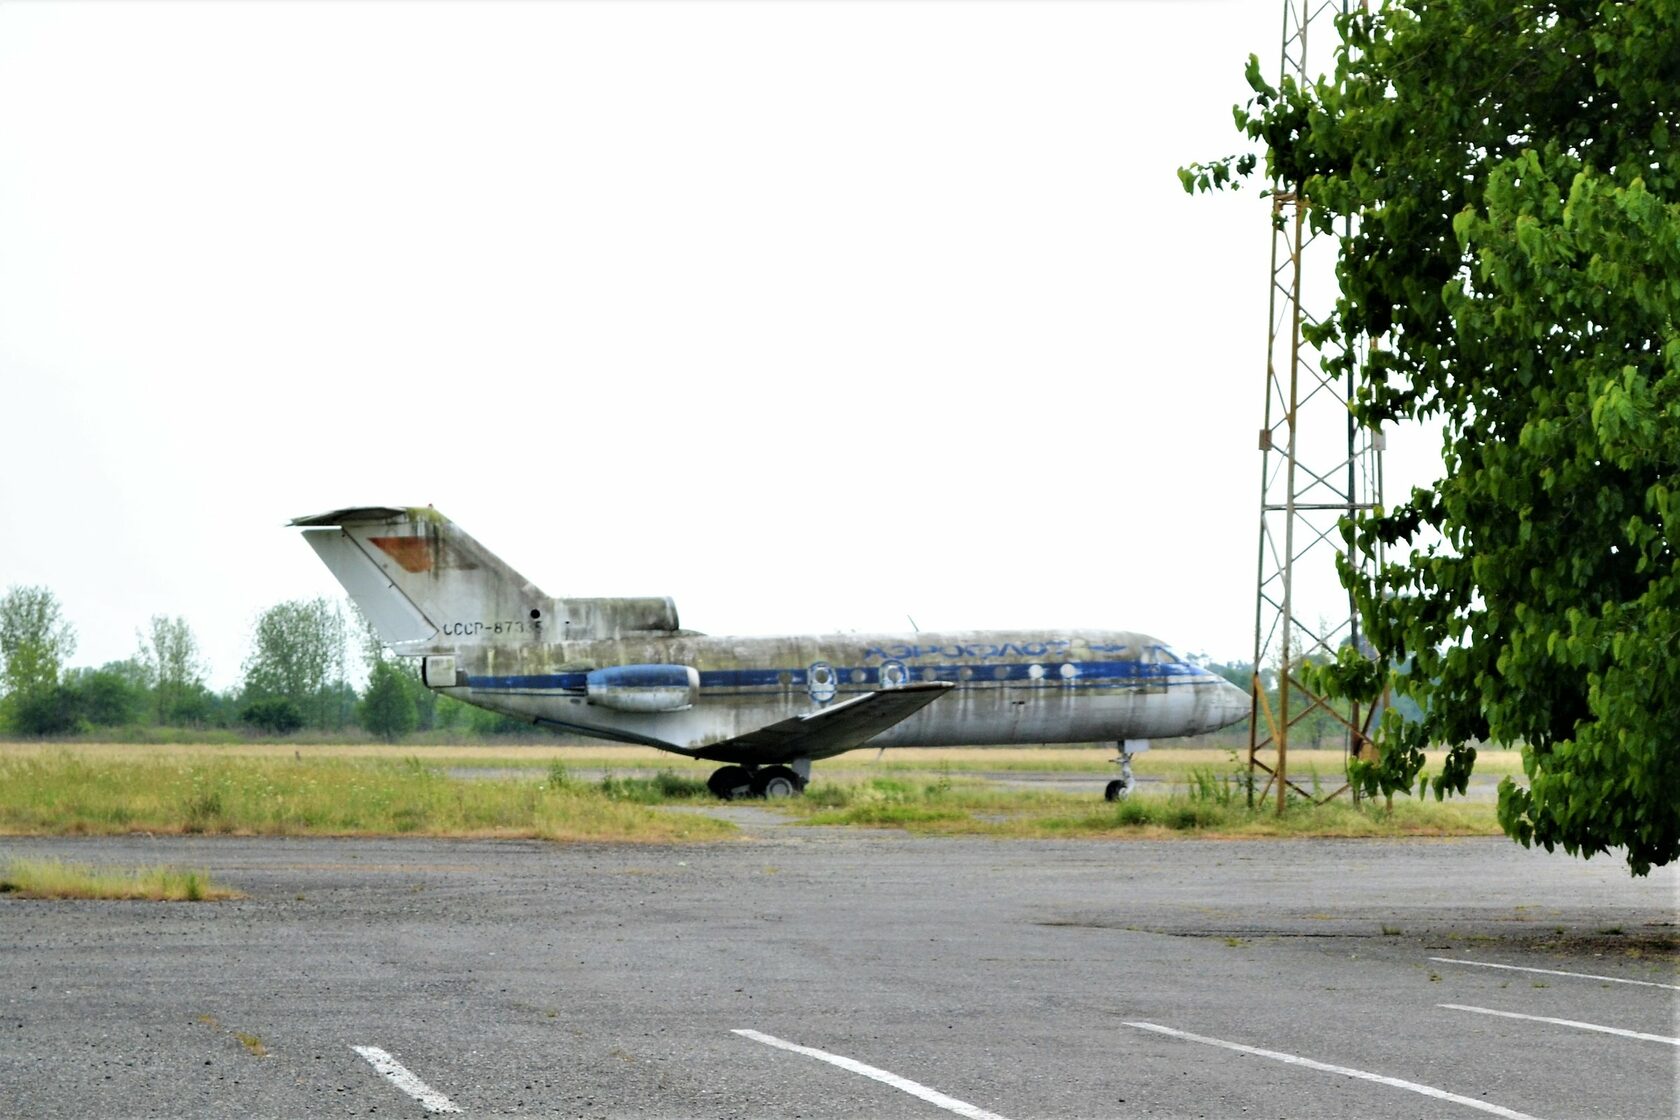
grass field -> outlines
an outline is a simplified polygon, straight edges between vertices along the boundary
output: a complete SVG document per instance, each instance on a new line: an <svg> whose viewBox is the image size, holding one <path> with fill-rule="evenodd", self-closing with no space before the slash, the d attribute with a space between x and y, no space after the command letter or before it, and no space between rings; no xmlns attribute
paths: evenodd
<svg viewBox="0 0 1680 1120"><path fill-rule="evenodd" d="M544 769L557 760L570 769L612 771L663 770L704 777L718 765L638 746L541 744L521 745L302 744L281 740L223 745L78 742L0 742L0 760L67 753L88 760L165 759L171 758L417 760L439 768ZM1113 744L1093 744L1088 746L1010 747L898 748L883 752L873 748L859 749L815 764L818 775L1023 772L1081 774L1112 777ZM1182 783L1196 772L1213 769L1225 772L1238 770L1243 751L1208 746L1159 746L1136 757L1133 768L1138 775ZM1296 749L1289 754L1291 776L1339 783L1345 772L1341 750ZM1484 750L1478 757L1475 773L1480 777L1521 776L1520 752L1513 750ZM1446 752L1430 751L1426 770L1438 773Z"/></svg>
<svg viewBox="0 0 1680 1120"><path fill-rule="evenodd" d="M659 843L720 839L736 832L725 820L661 807L713 805L702 781L714 766L641 748L547 746L530 748L253 744L234 745L0 744L0 834L197 833L255 835L413 835ZM1018 837L1483 835L1498 833L1491 803L1397 798L1391 811L1380 802L1355 805L1345 796L1322 807L1300 800L1280 821L1268 805L1250 812L1241 768L1229 750L1172 748L1149 751L1135 765L1140 777L1156 777L1120 804L1098 800L1100 782L1114 775L1103 748L973 749L857 751L822 763L806 795L775 806L804 823ZM1343 782L1339 752L1297 752L1290 772L1301 784L1328 792ZM1023 773L1092 777L1090 792L1021 788L981 778ZM1498 774L1514 771L1515 754L1492 754L1477 769Z"/></svg>
<svg viewBox="0 0 1680 1120"><path fill-rule="evenodd" d="M562 772L535 772L530 779L464 780L448 778L433 764L415 759L324 757L238 757L219 753L157 754L147 747L128 757L66 751L0 753L0 834L110 834L132 832L285 835L428 835L664 843L722 838L736 831L725 821L659 810L656 803L704 794L704 787L695 781L617 780L609 785L585 786L565 780Z"/></svg>

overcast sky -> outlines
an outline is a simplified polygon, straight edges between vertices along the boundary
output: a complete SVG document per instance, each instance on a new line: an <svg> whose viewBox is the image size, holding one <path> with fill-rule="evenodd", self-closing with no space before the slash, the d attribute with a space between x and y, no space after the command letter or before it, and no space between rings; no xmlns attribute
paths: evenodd
<svg viewBox="0 0 1680 1120"><path fill-rule="evenodd" d="M76 665L128 657L151 614L183 615L198 634L217 688L236 683L255 615L280 600L341 592L287 519L351 504L433 504L553 595L672 594L687 627L718 633L1043 627L1128 627L1222 659L1247 658L1252 640L1269 229L1258 192L1190 199L1175 168L1241 148L1230 117L1248 52L1276 68L1282 6L1275 0L1081 2L151 3L0 3L0 583L50 586L79 634ZM1390 487L1439 463L1436 436L1390 433Z"/></svg>

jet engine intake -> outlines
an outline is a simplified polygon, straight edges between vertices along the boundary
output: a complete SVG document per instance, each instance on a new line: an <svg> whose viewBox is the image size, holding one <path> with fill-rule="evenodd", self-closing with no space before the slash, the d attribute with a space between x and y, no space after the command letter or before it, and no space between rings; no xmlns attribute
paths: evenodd
<svg viewBox="0 0 1680 1120"><path fill-rule="evenodd" d="M691 707L698 697L700 682L698 671L693 667L671 664L641 664L609 667L592 671L585 677L588 703L624 712L657 713L681 711Z"/></svg>

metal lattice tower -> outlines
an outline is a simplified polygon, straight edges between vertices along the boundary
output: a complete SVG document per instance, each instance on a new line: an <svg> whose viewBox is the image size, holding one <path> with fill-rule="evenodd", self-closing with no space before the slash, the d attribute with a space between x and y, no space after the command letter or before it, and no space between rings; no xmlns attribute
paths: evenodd
<svg viewBox="0 0 1680 1120"><path fill-rule="evenodd" d="M1271 195L1273 220L1264 425L1260 432L1262 471L1250 751L1250 803L1275 791L1279 813L1284 811L1290 789L1310 799L1320 799L1288 778L1289 733L1318 712L1332 717L1345 755L1356 754L1365 741L1373 711L1340 710L1304 685L1299 668L1308 661L1332 658L1344 644L1365 649L1352 599L1336 579L1334 560L1340 546L1339 519L1382 503L1381 433L1357 427L1349 406L1354 392L1353 372L1341 383L1323 368L1338 352L1315 349L1303 336L1303 329L1333 312L1335 301L1336 238L1313 233L1296 184L1273 181ZM1284 0L1281 76L1306 86L1331 68L1336 41L1335 16L1346 14L1349 0ZM1269 696L1262 677L1266 669L1275 669L1276 697ZM1347 790L1345 783L1323 800Z"/></svg>

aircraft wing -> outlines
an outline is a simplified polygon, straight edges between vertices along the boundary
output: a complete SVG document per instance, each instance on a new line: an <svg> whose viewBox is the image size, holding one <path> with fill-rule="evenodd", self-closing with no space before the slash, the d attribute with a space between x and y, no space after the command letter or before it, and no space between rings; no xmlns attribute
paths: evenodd
<svg viewBox="0 0 1680 1120"><path fill-rule="evenodd" d="M771 724L725 741L682 753L709 760L760 765L785 763L802 758L824 758L850 750L913 714L955 686L952 682L922 682L866 693L823 709Z"/></svg>

